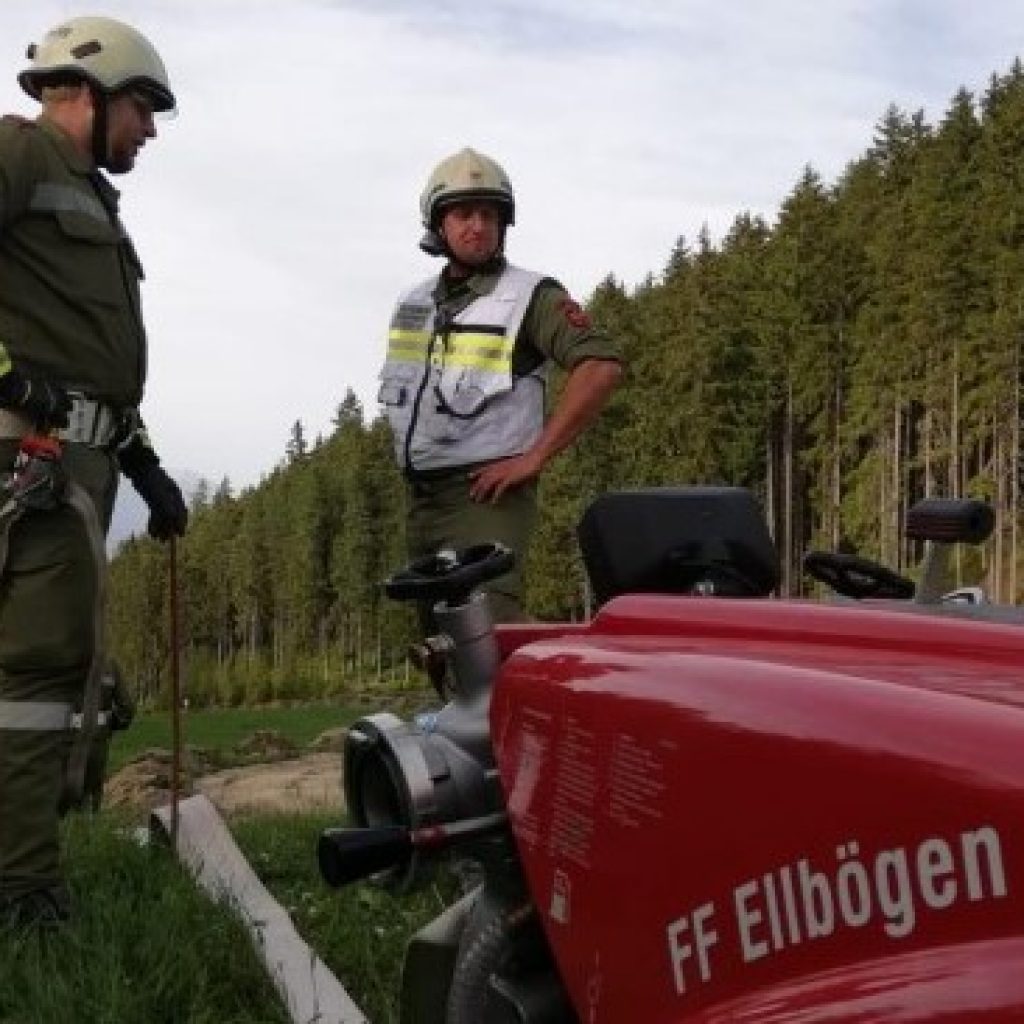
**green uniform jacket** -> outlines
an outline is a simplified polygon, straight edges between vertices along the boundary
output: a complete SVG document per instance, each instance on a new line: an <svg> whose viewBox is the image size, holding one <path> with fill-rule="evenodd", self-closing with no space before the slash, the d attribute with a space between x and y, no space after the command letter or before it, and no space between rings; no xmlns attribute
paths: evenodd
<svg viewBox="0 0 1024 1024"><path fill-rule="evenodd" d="M117 217L118 193L74 146L66 134L44 117L34 122L11 117L0 120L0 346L0 373L7 362L117 407L138 407L146 376L146 340L141 314L139 284L144 274L129 238Z"/></svg>

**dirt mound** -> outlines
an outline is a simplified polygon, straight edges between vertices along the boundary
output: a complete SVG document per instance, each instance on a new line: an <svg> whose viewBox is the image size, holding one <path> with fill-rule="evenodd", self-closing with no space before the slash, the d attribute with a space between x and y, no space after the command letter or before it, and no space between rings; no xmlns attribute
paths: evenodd
<svg viewBox="0 0 1024 1024"><path fill-rule="evenodd" d="M341 781L341 762L336 753L316 753L297 758L222 770L196 780L195 790L208 796L225 816L254 813L304 812L324 809L342 812L344 803Z"/></svg>
<svg viewBox="0 0 1024 1024"><path fill-rule="evenodd" d="M297 750L291 742L278 743L275 738L256 734L236 749L243 761L256 756L257 751L264 751L263 763L251 763L215 770L216 760L191 747L186 753L181 793L183 797L196 792L206 793L225 816L249 813L301 812L323 809L342 811L344 804L341 781L342 765L339 754L329 749L297 757L285 755L286 750ZM167 750L156 749L145 751L108 779L105 786L103 802L105 807L119 807L146 813L170 801L171 755Z"/></svg>
<svg viewBox="0 0 1024 1024"><path fill-rule="evenodd" d="M308 746L309 752L328 752L340 754L344 748L344 743L349 729L340 727L326 730L313 739Z"/></svg>
<svg viewBox="0 0 1024 1024"><path fill-rule="evenodd" d="M170 800L172 758L169 752L162 750L148 750L111 776L105 783L103 794L103 806L147 811L166 803ZM190 795L191 789L181 795Z"/></svg>
<svg viewBox="0 0 1024 1024"><path fill-rule="evenodd" d="M295 743L277 730L263 729L253 733L233 748L238 760L245 763L274 761L297 757L299 750Z"/></svg>

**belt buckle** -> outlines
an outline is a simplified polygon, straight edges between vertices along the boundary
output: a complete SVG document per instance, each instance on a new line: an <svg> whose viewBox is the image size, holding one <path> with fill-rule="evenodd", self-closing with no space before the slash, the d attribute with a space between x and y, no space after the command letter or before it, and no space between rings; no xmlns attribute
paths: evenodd
<svg viewBox="0 0 1024 1024"><path fill-rule="evenodd" d="M74 442L79 442L87 438L90 432L86 425L89 412L87 400L82 395L75 393L70 393L71 407L68 413L68 425L57 433L63 439Z"/></svg>
<svg viewBox="0 0 1024 1024"><path fill-rule="evenodd" d="M107 404L87 397L80 393L73 392L70 396L72 400L68 427L58 432L58 436L67 441L82 444L94 448L105 448L117 443L130 431L130 418L127 410L123 415Z"/></svg>
<svg viewBox="0 0 1024 1024"><path fill-rule="evenodd" d="M104 404L96 403L96 408L93 420L91 433L87 443L92 447L104 447L112 440L115 430L115 418L112 410Z"/></svg>

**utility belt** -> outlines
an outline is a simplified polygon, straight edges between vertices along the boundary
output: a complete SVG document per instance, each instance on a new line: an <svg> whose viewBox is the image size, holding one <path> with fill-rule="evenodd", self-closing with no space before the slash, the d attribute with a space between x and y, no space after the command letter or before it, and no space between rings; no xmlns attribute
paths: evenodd
<svg viewBox="0 0 1024 1024"><path fill-rule="evenodd" d="M69 415L68 426L57 431L56 435L61 441L80 444L99 449L113 449L129 438L141 423L139 412L135 408L121 409L76 393L71 393L72 406ZM0 409L0 440L20 439L34 431L35 426L30 418L16 411Z"/></svg>
<svg viewBox="0 0 1024 1024"><path fill-rule="evenodd" d="M446 480L454 477L465 476L472 470L473 466L469 465L454 467L446 467L422 470L406 465L403 470L403 474L408 482L422 482L426 483Z"/></svg>
<svg viewBox="0 0 1024 1024"><path fill-rule="evenodd" d="M500 460L496 458L452 467L444 467L428 469L416 469L407 465L403 469L403 474L407 482L412 488L414 493L429 492L432 484L442 484L455 479L468 479L469 475L475 470Z"/></svg>

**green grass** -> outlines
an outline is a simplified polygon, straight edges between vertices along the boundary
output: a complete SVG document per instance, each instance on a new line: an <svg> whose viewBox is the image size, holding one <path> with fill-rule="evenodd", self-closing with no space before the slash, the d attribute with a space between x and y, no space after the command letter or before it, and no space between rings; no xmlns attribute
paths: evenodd
<svg viewBox="0 0 1024 1024"><path fill-rule="evenodd" d="M258 968L241 925L229 913L212 911L207 901L177 867L167 851L140 848L118 828L116 819L104 817L92 822L78 817L65 829L69 882L78 913L73 924L52 935L5 936L0 942L0 1019L7 1024L119 1024L133 1022L165 1024L278 1024L287 1020L270 984Z"/></svg>
<svg viewBox="0 0 1024 1024"><path fill-rule="evenodd" d="M232 826L233 834L262 880L292 917L300 933L328 965L373 1024L393 1024L398 1020L397 1005L403 952L409 935L438 914L455 896L454 882L444 875L436 885L401 899L367 883L333 891L320 878L314 854L316 840L323 828L339 824L337 817L322 816L250 818Z"/></svg>
<svg viewBox="0 0 1024 1024"><path fill-rule="evenodd" d="M51 935L29 937L0 933L0 1023L7 1024L285 1024L288 1019L242 926L228 909L213 906L165 847L141 847L131 836L140 823L120 811L106 811L96 817L74 816L63 825L64 860L75 907L73 923ZM339 823L337 814L250 817L231 823L232 833L254 869L295 922L300 933L336 975L373 1024L396 1022L401 957L408 937L446 905L455 891L449 881L400 900L367 884L332 891L320 880L314 852L321 829ZM317 706L192 711L184 716L184 740L189 745L226 755L257 730L271 729L283 734L301 749L324 730L348 724L368 711L367 706ZM111 772L146 748L171 746L170 720L166 713L140 715L129 731L115 735L110 756Z"/></svg>
<svg viewBox="0 0 1024 1024"><path fill-rule="evenodd" d="M288 1019L242 926L226 908L213 906L164 847L140 847L131 839L131 822L106 812L95 818L75 817L63 829L67 871L76 910L72 923L52 934L36 936L0 934L0 1020L6 1024L249 1024L284 1024ZM408 935L442 908L442 894L437 888L399 901L366 885L335 892L327 888L318 877L314 854L317 835L333 818L307 815L248 820L232 829L251 864L296 922L300 932L332 970L374 1024L395 1022L401 954Z"/></svg>
<svg viewBox="0 0 1024 1024"><path fill-rule="evenodd" d="M229 750L259 730L268 729L278 731L300 748L304 748L323 731L347 725L368 712L366 708L354 705L313 704L304 706L199 710L182 714L183 744L215 751ZM111 742L108 772L116 771L142 751L152 748L171 749L172 734L169 712L140 714L127 731L115 734Z"/></svg>

